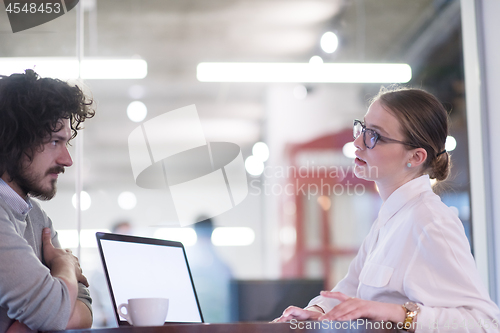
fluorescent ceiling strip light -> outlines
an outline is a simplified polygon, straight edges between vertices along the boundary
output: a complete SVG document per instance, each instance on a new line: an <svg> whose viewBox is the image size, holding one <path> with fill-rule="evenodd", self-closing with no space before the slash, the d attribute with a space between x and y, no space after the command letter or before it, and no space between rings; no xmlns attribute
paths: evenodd
<svg viewBox="0 0 500 333"><path fill-rule="evenodd" d="M76 58L62 57L12 57L10 58L0 58L0 75L10 75L14 73L23 73L25 69L33 69L42 77L50 77L65 80L78 78L78 61ZM141 79L146 77L147 73L147 62L142 59L113 59L87 58L82 61L82 79Z"/></svg>
<svg viewBox="0 0 500 333"><path fill-rule="evenodd" d="M325 63L321 64L299 63L199 63L197 67L197 77L199 81L204 82L297 82L340 83L406 83L411 79L412 75L411 67L407 64L369 63Z"/></svg>

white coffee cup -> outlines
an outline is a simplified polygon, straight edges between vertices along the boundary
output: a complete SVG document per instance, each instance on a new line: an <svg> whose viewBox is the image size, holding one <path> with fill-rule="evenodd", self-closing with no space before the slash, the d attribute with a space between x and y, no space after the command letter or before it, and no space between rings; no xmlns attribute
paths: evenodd
<svg viewBox="0 0 500 333"><path fill-rule="evenodd" d="M160 326L164 324L167 316L169 303L169 299L163 298L135 298L131 299L128 299L128 303L123 303L118 306L118 313L124 318L133 326ZM126 314L121 311L124 307L127 312Z"/></svg>

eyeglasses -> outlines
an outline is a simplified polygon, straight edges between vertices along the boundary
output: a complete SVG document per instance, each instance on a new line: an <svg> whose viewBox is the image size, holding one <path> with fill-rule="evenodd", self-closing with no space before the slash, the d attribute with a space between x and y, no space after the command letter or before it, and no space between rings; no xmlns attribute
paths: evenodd
<svg viewBox="0 0 500 333"><path fill-rule="evenodd" d="M354 120L353 135L354 139L357 139L363 133L363 141L365 145L369 149L373 149L378 141L399 143L413 147L418 148L416 145L409 143L385 137L377 133L375 130L367 128L362 121L358 120Z"/></svg>

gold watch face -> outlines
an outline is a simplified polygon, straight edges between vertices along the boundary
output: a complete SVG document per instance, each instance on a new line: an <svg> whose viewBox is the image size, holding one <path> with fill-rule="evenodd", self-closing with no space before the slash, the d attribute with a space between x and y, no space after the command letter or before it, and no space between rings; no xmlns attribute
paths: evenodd
<svg viewBox="0 0 500 333"><path fill-rule="evenodd" d="M419 307L416 303L412 302L406 302L405 305L404 305L407 310L411 312L419 312Z"/></svg>

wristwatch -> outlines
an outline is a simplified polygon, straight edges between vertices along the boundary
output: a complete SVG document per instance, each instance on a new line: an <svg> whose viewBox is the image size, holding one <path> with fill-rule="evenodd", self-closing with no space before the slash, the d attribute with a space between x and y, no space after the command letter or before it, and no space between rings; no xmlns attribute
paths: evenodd
<svg viewBox="0 0 500 333"><path fill-rule="evenodd" d="M416 303L412 302L407 302L402 306L406 313L406 317L403 324L403 329L407 331L411 328L412 328L414 320L417 315L420 311L419 307Z"/></svg>

